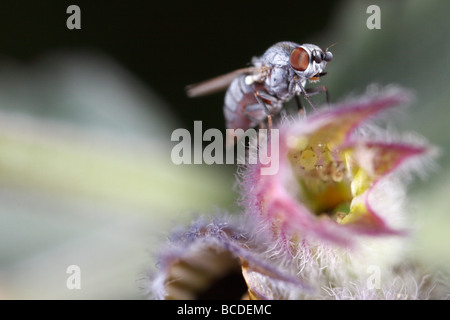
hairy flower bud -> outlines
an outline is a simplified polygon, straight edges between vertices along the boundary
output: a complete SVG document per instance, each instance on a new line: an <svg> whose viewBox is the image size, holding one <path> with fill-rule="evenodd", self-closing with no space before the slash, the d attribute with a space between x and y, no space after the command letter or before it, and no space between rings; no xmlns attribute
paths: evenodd
<svg viewBox="0 0 450 320"><path fill-rule="evenodd" d="M289 248L295 239L316 237L322 241L351 245L355 235L371 235L376 236L401 234L406 231L396 225L397 216L404 214L397 204L395 213L389 207L394 202L401 202L397 195L403 192L404 184L391 178L399 169L408 169L407 163L415 159L426 158L432 149L428 145L389 141L383 141L374 137L364 137L357 130L365 127L369 119L383 112L409 100L409 94L396 90L386 92L333 106L304 119L288 121L280 128L279 171L273 175L261 175L259 166L251 166L244 170L241 177L242 203L246 212L257 217L271 229L278 240L285 241L285 247ZM377 184L386 184L389 180L396 191L390 194L389 187L385 193L377 188Z"/></svg>

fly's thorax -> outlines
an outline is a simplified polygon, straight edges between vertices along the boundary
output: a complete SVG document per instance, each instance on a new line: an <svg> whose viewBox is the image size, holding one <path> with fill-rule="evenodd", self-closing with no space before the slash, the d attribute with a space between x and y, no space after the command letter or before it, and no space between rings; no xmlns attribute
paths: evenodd
<svg viewBox="0 0 450 320"><path fill-rule="evenodd" d="M265 80L264 84L267 92L273 96L279 98L277 99L283 100L287 99L290 95L289 90L289 84L294 74L289 66L276 66L271 68Z"/></svg>
<svg viewBox="0 0 450 320"><path fill-rule="evenodd" d="M260 63L269 66L289 66L289 57L293 49L299 45L295 43L291 42L279 42L267 49L265 53L259 59Z"/></svg>

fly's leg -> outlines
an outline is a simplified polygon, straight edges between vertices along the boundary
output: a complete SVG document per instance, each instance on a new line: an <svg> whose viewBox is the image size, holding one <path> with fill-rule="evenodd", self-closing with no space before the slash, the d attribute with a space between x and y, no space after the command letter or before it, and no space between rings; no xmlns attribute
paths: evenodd
<svg viewBox="0 0 450 320"><path fill-rule="evenodd" d="M272 126L272 117L270 114L267 118L268 126L269 130L271 130Z"/></svg>
<svg viewBox="0 0 450 320"><path fill-rule="evenodd" d="M301 103L300 99L298 95L296 95L294 96L298 109L298 111L301 112L303 111L303 107Z"/></svg>
<svg viewBox="0 0 450 320"><path fill-rule="evenodd" d="M311 105L312 109L314 109L315 111L316 108L314 104L310 98L309 99L309 95L303 87L303 86L299 84L299 85L301 92L310 105Z"/></svg>
<svg viewBox="0 0 450 320"><path fill-rule="evenodd" d="M301 102L299 95L296 94L294 97L298 108L298 113L303 116L305 113L304 109Z"/></svg>
<svg viewBox="0 0 450 320"><path fill-rule="evenodd" d="M270 115L270 112L266 104L263 100L263 99L270 102L271 103L275 103L279 101L274 97L266 93L260 91L256 91L255 93L255 97L258 103L263 106L264 110L267 115Z"/></svg>
<svg viewBox="0 0 450 320"><path fill-rule="evenodd" d="M255 93L255 97L259 104L262 105L267 116L267 121L268 129L271 130L272 126L272 116L266 104L263 100L263 99L270 102L271 103L278 103L278 100L274 97L266 93L260 91L256 91Z"/></svg>
<svg viewBox="0 0 450 320"><path fill-rule="evenodd" d="M306 94L309 96L311 96L319 94L325 91L326 97L327 104L330 104L330 98L328 89L324 86L319 86L321 87L317 87L305 89Z"/></svg>
<svg viewBox="0 0 450 320"><path fill-rule="evenodd" d="M289 93L295 97L295 100L298 108L299 114L304 114L304 109L301 102L299 95L302 94L312 107L314 109L316 108L315 107L311 100L308 97L308 95L302 85L298 76L294 76L292 80L290 81L288 89Z"/></svg>
<svg viewBox="0 0 450 320"><path fill-rule="evenodd" d="M269 115L267 117L267 128L271 129L272 125L272 117L273 116ZM266 129L266 126L264 122L261 122L259 126L259 129Z"/></svg>

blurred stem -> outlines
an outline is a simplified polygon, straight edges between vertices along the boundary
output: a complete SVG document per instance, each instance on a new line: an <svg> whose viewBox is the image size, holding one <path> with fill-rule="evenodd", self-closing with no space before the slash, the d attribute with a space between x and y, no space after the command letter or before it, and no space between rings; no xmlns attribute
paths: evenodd
<svg viewBox="0 0 450 320"><path fill-rule="evenodd" d="M148 144L144 146L134 146L132 152L121 152L120 148L109 148L102 145L96 146L87 141L72 141L65 139L53 139L35 132L29 135L10 134L3 128L0 134L0 184L5 187L30 188L48 192L57 196L73 196L108 202L114 205L124 205L142 209L151 208L153 212L162 212L191 209L207 209L213 204L223 205L231 200L230 191L232 175L226 176L224 171L204 166L176 166L170 162L170 150L157 144ZM231 181L229 185L216 181ZM154 150L139 151L150 148ZM53 136L58 137L57 133Z"/></svg>

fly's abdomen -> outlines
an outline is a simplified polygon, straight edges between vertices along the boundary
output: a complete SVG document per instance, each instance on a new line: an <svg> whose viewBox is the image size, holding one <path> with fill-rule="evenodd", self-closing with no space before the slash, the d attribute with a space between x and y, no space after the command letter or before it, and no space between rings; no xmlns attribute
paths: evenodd
<svg viewBox="0 0 450 320"><path fill-rule="evenodd" d="M227 128L232 129L236 129L240 128L244 130L255 126L265 119L266 115L262 106L258 102L255 96L255 92L258 88L253 84L248 86L245 82L246 75L241 75L233 80L227 91L225 96L224 113Z"/></svg>

